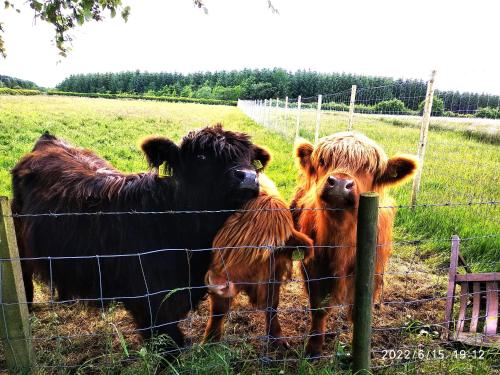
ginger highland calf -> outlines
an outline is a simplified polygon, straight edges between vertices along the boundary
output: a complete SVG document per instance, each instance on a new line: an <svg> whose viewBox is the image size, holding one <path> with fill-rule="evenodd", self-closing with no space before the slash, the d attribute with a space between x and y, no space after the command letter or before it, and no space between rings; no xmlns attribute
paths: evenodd
<svg viewBox="0 0 500 375"><path fill-rule="evenodd" d="M374 285L374 301L379 298L382 290L383 276L392 248L392 236L395 213L394 202L387 193L387 188L408 180L417 170L417 159L409 155L398 155L388 159L382 148L373 141L362 134L351 132L332 134L321 139L316 147L304 140L296 143L295 152L301 174L301 180L291 207L295 209L294 218L297 229L311 237L315 245L313 257L305 263L303 273L306 291L309 297L312 321L309 340L306 349L309 356L318 356L322 351L327 319L332 305L348 305L348 316L350 320L354 298L354 282L356 247L357 208L360 194L369 191L376 191L380 197L380 205L378 223L378 235Z"/></svg>

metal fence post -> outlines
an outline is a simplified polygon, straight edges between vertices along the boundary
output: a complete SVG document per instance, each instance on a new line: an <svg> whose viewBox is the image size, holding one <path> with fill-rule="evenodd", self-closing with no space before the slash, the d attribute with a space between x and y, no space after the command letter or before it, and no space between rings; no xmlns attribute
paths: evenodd
<svg viewBox="0 0 500 375"><path fill-rule="evenodd" d="M411 199L411 205L415 207L420 186L423 169L425 152L427 143L428 133L432 109L433 100L434 92L434 83L436 71L434 70L432 73L431 78L428 82L426 95L423 112L419 144L418 149L419 166L414 179L413 183Z"/></svg>
<svg viewBox="0 0 500 375"><path fill-rule="evenodd" d="M315 145L318 143L319 135L320 120L321 112L322 101L322 97L321 93L318 97L317 109L316 118L315 137Z"/></svg>
<svg viewBox="0 0 500 375"><path fill-rule="evenodd" d="M360 374L369 373L371 359L372 307L374 283L374 267L377 248L378 201L379 195L373 191L361 194L358 210L357 238L356 251L355 286L355 296L353 312L353 373Z"/></svg>
<svg viewBox="0 0 500 375"><path fill-rule="evenodd" d="M299 137L300 121L301 103L301 96L299 95L297 103L297 110L296 121L296 125L295 138L297 138Z"/></svg>
<svg viewBox="0 0 500 375"><path fill-rule="evenodd" d="M356 85L352 85L351 92L350 103L349 110L348 127L348 131L352 131L353 125L354 116L355 108L355 102L357 86Z"/></svg>
<svg viewBox="0 0 500 375"><path fill-rule="evenodd" d="M8 368L10 373L29 373L33 358L28 310L15 232L9 201L6 197L0 197L0 259L5 259L0 262L0 286L1 290L0 303L0 334L4 349L4 353Z"/></svg>

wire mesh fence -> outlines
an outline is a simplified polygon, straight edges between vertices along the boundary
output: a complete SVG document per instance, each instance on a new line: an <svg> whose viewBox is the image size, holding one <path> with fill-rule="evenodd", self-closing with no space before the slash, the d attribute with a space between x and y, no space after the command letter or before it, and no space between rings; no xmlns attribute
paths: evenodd
<svg viewBox="0 0 500 375"><path fill-rule="evenodd" d="M429 126L429 135L425 142L425 162L421 156L422 176L412 193L406 190L405 194L418 196L419 202L436 202L498 199L500 156L497 145L500 126L500 119L484 117L480 108L500 109L499 97L491 95L467 95L458 99L457 93L433 91L434 99L430 109L430 124L426 125L423 116L426 94L420 85L411 86L394 84L379 87L359 88L336 93L304 98L271 99L273 105L269 106L270 101L238 101L241 110L262 125L291 140L301 137L315 143L322 137L338 132L353 130L361 132L377 142L390 154L399 153L419 154L422 147L421 134L425 126ZM266 113L266 118L253 116L253 113ZM439 186L440 194L436 196L435 184ZM463 111L467 116L459 116ZM432 196L426 193L432 191Z"/></svg>
<svg viewBox="0 0 500 375"><path fill-rule="evenodd" d="M36 283L34 304L29 304L31 311L30 323L32 334L29 338L34 350L34 369L41 373L68 371L142 371L172 366L177 373L219 370L227 366L232 369L261 371L277 366L294 372L304 360L303 345L317 334L309 330L310 315L319 309L311 306L305 291L314 284L353 278L353 273L304 278L304 260L293 261L293 267L287 280L272 277L261 279L249 277L244 280L227 280L239 287L264 286L268 291L277 285L281 296L279 306L272 307L271 299L261 306L248 303L243 295L238 295L227 310L223 336L220 342L203 343L205 326L209 320L217 317L206 300L197 308L193 307L188 315L172 321L158 321L150 308L149 324L139 329L127 308L127 300L136 300L147 306L149 299L161 295L163 300L170 298L177 292L218 287L207 283L196 285L189 283L184 288L154 290L148 287L147 269L142 293L126 295L109 295L101 283L98 294L68 298L60 295L57 280ZM453 333L460 315L456 307L450 321L445 318L445 305L448 300L447 288L450 266L428 266L421 262L429 248L450 247L450 237L411 239L376 245L380 249L389 244L398 250L381 275L385 278L382 290L374 302L371 357L373 371L447 371L450 361L462 363L465 368L495 370L500 363L499 351L482 345L478 335L477 347L461 347L448 341L445 328L450 322ZM325 334L326 340L324 351L316 359L339 371L348 370L351 354L352 325L348 320L353 303L333 299L319 308L328 312ZM99 254L87 256L42 257L1 259L3 271L7 262L46 262L55 268L60 264L92 262L100 275L104 261L119 264L123 258L142 259L153 254L166 254L173 251L185 253L188 258L190 252L247 251L272 252L276 250L267 246L246 248L158 249L130 254ZM158 336L146 342L142 338L144 331L155 330L167 325L179 325L187 338L185 346L172 348L167 337ZM454 210L463 207L498 208L498 202L469 203L462 203L418 206L419 210ZM266 315L274 311L283 329L281 338L291 347L280 347L267 329ZM481 241L497 242L500 235L496 232L485 235L460 238L463 251ZM82 214L96 218L103 215L176 215L175 211L160 212L96 212ZM56 223L66 217L83 213L42 213L38 215L18 215L21 220L40 216ZM500 261L468 262L467 267L492 272L498 271ZM255 272L268 267L272 270L275 259L271 256L268 260L240 265ZM488 319L498 319L498 308L494 316L488 311L481 311L477 332L482 332ZM333 246L314 246L315 250L346 251L353 246L347 243ZM217 211L183 211L182 214L217 214ZM2 311L17 303L1 298ZM415 206L397 206L400 213L415 211ZM6 346L25 338L3 337ZM463 297L463 291L452 296L456 306ZM208 355L212 350L218 354L217 361ZM499 293L498 282L490 293ZM479 294L484 298L486 290L479 290ZM397 208L381 206L380 210ZM467 325L472 318L464 318ZM500 332L496 330L492 336L497 336ZM204 361L202 366L195 361Z"/></svg>
<svg viewBox="0 0 500 375"><path fill-rule="evenodd" d="M455 93L434 91L434 99L417 87L410 89L391 85L372 88L350 90L306 99L306 109L301 108L302 97L295 100L300 103L290 111L286 104L291 99L285 98L285 105L273 125L272 130L290 139L304 138L317 144L320 137L347 130L357 130L377 141L390 155L402 152L414 154L421 151L427 100L430 126L426 146L425 161L421 155L422 175L419 185L417 206L412 196L415 186L398 187L394 192L397 202L408 202L414 209L400 209L396 223L415 228L423 235L430 232L439 233L445 237L457 232L468 239L461 243L467 260L476 259L472 269L493 273L492 278L498 278L498 261L481 264L482 254L490 254L492 259L500 259L498 235L499 212L496 203L500 196L499 185L500 155L498 151L498 131L500 123L492 113L499 108L498 96L486 95L470 95L465 102L463 98L454 103ZM408 274L396 278L394 285L404 284L402 300L399 317L408 320L397 327L388 325L374 328L374 347L378 345L377 335L384 331L396 333L402 341L396 345L399 349L387 349L387 339L381 339L382 344L373 351L373 358L382 353L383 360L391 357L401 364L406 362L410 369L415 370L409 358L425 358L426 365L420 361L421 371L450 371L445 367L436 367L440 357L447 356L440 351L448 345L441 342L436 346L433 337L441 336L441 330L448 322L441 315L437 320L435 311L444 309L447 298L444 285L449 268L440 267L424 272L426 276L420 282L423 290L441 292L412 300L411 296L419 285L412 284L415 276L412 268L439 248L444 253L443 244L438 241L432 244L416 240L413 246L400 244L399 250L411 257L404 257ZM468 289L462 283L461 294L462 314L462 326L469 327L472 313L476 331L480 320L498 319L498 296L487 302L485 280L475 286L477 292L472 292L472 283ZM453 360L469 358L471 346L447 358ZM493 352L494 367L499 370L498 341ZM256 102L240 101L239 106L248 115L247 108L254 106ZM410 332L416 333L419 338L409 345L404 336ZM387 371L387 365L377 361L373 369ZM414 311L414 307L430 314L424 318ZM493 296L498 290L498 283L489 286ZM399 301L385 301L384 306L399 305ZM492 318L486 318L488 308L494 309ZM481 295L477 302L472 303L475 293ZM484 230L492 235L478 236ZM293 128L289 125L291 117L294 121ZM426 281L436 282L431 287ZM388 296L395 295L391 289ZM285 126L283 116L288 119ZM261 125L268 126L254 118ZM386 279L392 278L386 272Z"/></svg>
<svg viewBox="0 0 500 375"><path fill-rule="evenodd" d="M353 326L349 320L354 306L352 299L329 296L319 305L312 305L308 296L316 285L350 282L356 277L353 268L346 268L343 273L311 274L305 271L307 261L293 256L285 260L287 273L278 273L279 252L288 249L269 244L185 249L181 246L165 248L138 247L128 252L100 248L90 249L85 255L71 254L72 243L66 243L68 256L0 256L2 330L1 369L7 369L6 354L19 341L30 342L33 352L32 371L39 373L89 372L244 373L271 372L296 373L303 369L309 371L348 372L351 367ZM371 342L371 370L376 373L485 372L500 371L499 345L485 346L486 340L497 340L500 330L485 332L490 321L498 321L499 310L494 308L499 282L484 281L475 286L458 281L455 292L450 298L450 251L452 234L460 235L460 250L468 265L455 268L458 274L498 274L500 267L499 203L498 176L500 157L496 143L489 138L431 121L418 202L410 202L411 186L397 187L392 194L398 204L381 204L378 211L397 210L394 241L377 244L376 259L385 247L391 246L393 251L386 268L375 274L384 278L374 302ZM415 154L420 144L420 116L385 109L374 113L376 104L397 95L408 110L416 111L426 95L416 91L400 92L394 85L369 89L357 89L353 107L352 90L318 97L290 99L272 99L262 102L240 102L240 109L274 133L291 140L299 136L314 142L321 137L352 127L379 143L390 155L402 152ZM62 228L64 220L83 220L85 227L96 228L112 218L115 233L123 233L120 226L132 217L137 222L148 217L200 215L208 222L216 215L242 213L246 210L100 211L67 212L60 210L30 214L3 214L2 219L49 221L54 228ZM48 274L34 279L34 302L9 300L4 288L9 265L18 264L22 269L35 262L44 267ZM234 253L250 251L260 255L238 265L246 272L244 277L234 278L223 257L223 282L212 282L191 265L197 254L206 254L204 270L212 270L210 259L225 251ZM9 310L22 307L30 309L28 338L10 335ZM84 269L79 294L67 294L59 271ZM335 253L339 256L352 250L352 243L346 242L313 246L313 252ZM168 304L187 306L188 314L172 317L159 317L156 310ZM311 360L304 350L307 342L323 334L325 338L324 349ZM204 341L207 324L215 324L225 316L221 340ZM212 295L230 286L239 292L214 309ZM163 279L161 264L170 273L182 275L175 287L151 282ZM477 333L467 347L456 340L459 329L469 331L475 323ZM318 313L328 313L322 334L311 329L311 316ZM180 346L171 337L159 334L171 326L179 327L186 339ZM118 286L128 285L133 278L136 284L119 294L106 277L115 272L122 276L114 281ZM166 265L172 253L182 254L189 267ZM133 313L136 304L146 313L140 323ZM280 321L281 333L277 338L270 328L275 321ZM119 273L126 263L133 263L132 271ZM260 291L265 299L251 299L254 290ZM452 317L446 315L447 303L452 300ZM206 295L207 287L212 293L200 302L199 295ZM63 242L67 232L52 240ZM257 220L267 210L257 210ZM345 209L320 209L335 212ZM134 235L139 238L143 235L137 230Z"/></svg>

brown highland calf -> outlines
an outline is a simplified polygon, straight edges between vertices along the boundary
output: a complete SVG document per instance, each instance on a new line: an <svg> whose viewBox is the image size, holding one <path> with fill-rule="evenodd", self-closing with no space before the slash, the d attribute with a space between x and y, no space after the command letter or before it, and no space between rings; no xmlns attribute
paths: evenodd
<svg viewBox="0 0 500 375"><path fill-rule="evenodd" d="M306 263L303 272L306 290L309 296L312 322L310 330L310 336L306 350L309 356L316 356L321 353L324 341L325 327L329 313L329 306L342 304L349 305L348 316L350 320L354 296L354 281L356 245L357 209L360 193L374 191L380 193L380 207L388 207L379 209L378 228L378 244L375 270L374 301L380 297L383 283L383 274L391 252L393 224L395 213L394 202L387 193L387 188L409 179L416 172L417 162L414 156L400 155L388 158L382 148L369 138L358 133L346 132L331 135L321 139L316 147L306 141L297 142L295 149L301 174L301 182L291 206L298 209L293 215L298 229L312 238L315 245L313 257Z"/></svg>
<svg viewBox="0 0 500 375"><path fill-rule="evenodd" d="M293 252L299 247L304 253L304 258L308 259L312 253L313 242L307 235L295 230L292 215L287 205L279 196L273 183L262 173L260 177L261 192L258 197L248 202L243 208L247 212L238 212L229 217L214 240L213 260L206 278L210 293L210 317L205 334L205 340L219 341L222 335L224 318L231 306L233 299L241 292L247 294L252 305L257 308L265 310L266 320L266 333L273 344L289 347L287 341L283 337L277 314L281 284L291 278Z"/></svg>

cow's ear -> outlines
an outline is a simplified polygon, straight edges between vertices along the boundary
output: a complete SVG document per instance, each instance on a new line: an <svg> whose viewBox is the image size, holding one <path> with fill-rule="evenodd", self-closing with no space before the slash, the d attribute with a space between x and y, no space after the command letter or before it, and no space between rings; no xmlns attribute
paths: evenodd
<svg viewBox="0 0 500 375"><path fill-rule="evenodd" d="M260 164L259 169L264 169L271 159L271 155L270 154L266 149L256 145L253 145L254 151L254 160L259 162L256 164ZM262 167L260 167L261 164Z"/></svg>
<svg viewBox="0 0 500 375"><path fill-rule="evenodd" d="M307 173L313 170L311 160L311 156L314 150L314 146L311 143L304 139L299 139L295 142L294 149L294 153L300 167L303 171Z"/></svg>
<svg viewBox="0 0 500 375"><path fill-rule="evenodd" d="M152 136L144 139L141 143L141 148L145 154L149 165L151 167L157 168L165 162L170 169L174 168L178 165L180 157L180 149L176 144L167 138Z"/></svg>
<svg viewBox="0 0 500 375"><path fill-rule="evenodd" d="M377 185L386 186L392 186L400 184L406 181L412 177L416 173L418 166L418 162L417 158L411 155L398 155L389 159L385 172L380 176L378 178L376 182Z"/></svg>

